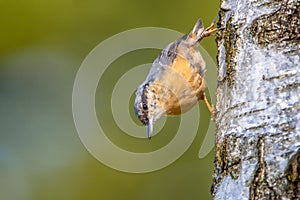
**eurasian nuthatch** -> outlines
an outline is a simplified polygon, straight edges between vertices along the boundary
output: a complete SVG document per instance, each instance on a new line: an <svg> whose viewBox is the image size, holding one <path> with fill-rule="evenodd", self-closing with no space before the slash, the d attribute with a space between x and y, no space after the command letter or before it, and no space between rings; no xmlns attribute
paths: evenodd
<svg viewBox="0 0 300 200"><path fill-rule="evenodd" d="M214 25L216 24L215 19L208 28L204 29L201 18L199 19L190 34L184 35L164 48L154 62L145 81L141 84L137 90L134 106L135 113L141 122L146 126L148 137L150 140L153 130L153 123L163 115L178 115L187 111L193 107L199 100L203 100L211 113L213 113L213 109L208 102L205 95L205 89L206 87L204 77L206 66L205 62L198 49L199 42L205 37L210 36L213 32L221 30L217 28L213 29Z"/></svg>

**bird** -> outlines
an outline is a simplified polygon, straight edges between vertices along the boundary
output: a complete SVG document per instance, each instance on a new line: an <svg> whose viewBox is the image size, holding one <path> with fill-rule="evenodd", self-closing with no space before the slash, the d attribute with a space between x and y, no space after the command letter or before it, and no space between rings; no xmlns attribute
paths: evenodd
<svg viewBox="0 0 300 200"><path fill-rule="evenodd" d="M211 35L215 32L221 30L221 28L213 28L216 24L216 20L214 19L208 28L205 29L201 19L199 19L194 26L191 32L182 36L165 47L154 61L147 76L145 81L139 86L136 92L136 97L134 103L134 112L143 125L145 125L148 138L151 139L153 130L154 123L163 115L172 116L179 115L186 112L192 108L199 100L203 100L209 111L213 114L214 110L207 100L205 93L206 86L204 78L206 68L206 64L198 49L199 44L202 39Z"/></svg>

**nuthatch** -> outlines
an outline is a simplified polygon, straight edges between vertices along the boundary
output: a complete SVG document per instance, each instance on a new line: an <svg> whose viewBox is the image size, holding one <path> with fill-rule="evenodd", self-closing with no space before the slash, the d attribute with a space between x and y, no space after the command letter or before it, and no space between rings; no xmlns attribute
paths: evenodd
<svg viewBox="0 0 300 200"><path fill-rule="evenodd" d="M141 84L137 90L134 106L135 114L146 127L148 137L150 140L153 130L153 124L163 115L178 115L187 111L193 107L199 100L203 100L211 113L213 113L213 109L208 102L205 95L205 89L206 87L204 77L206 66L205 62L197 48L201 40L205 37L210 36L213 32L221 30L217 28L213 29L216 23L215 19L208 28L204 29L201 18L199 19L190 34L184 35L164 48L154 62L145 81Z"/></svg>

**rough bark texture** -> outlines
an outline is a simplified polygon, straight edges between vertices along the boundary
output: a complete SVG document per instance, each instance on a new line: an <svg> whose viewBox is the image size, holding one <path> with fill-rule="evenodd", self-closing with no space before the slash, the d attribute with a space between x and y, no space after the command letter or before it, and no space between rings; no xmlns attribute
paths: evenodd
<svg viewBox="0 0 300 200"><path fill-rule="evenodd" d="M300 52L300 0L221 0L220 19L220 26L225 28L218 36L217 40L219 53L218 59L219 67L216 112L216 121L217 125L214 182L212 188L213 199L300 199Z"/></svg>

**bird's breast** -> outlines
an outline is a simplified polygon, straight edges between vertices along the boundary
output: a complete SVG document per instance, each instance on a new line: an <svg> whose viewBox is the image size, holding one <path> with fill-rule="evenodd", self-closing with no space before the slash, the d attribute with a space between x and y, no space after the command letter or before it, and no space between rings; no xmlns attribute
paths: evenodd
<svg viewBox="0 0 300 200"><path fill-rule="evenodd" d="M198 70L191 66L187 59L182 56L178 55L170 65L156 81L155 79L154 83L156 90L156 94L159 99L157 103L158 104L165 109L167 115L177 115L187 111L196 104L205 89L205 83L203 77L200 75Z"/></svg>

